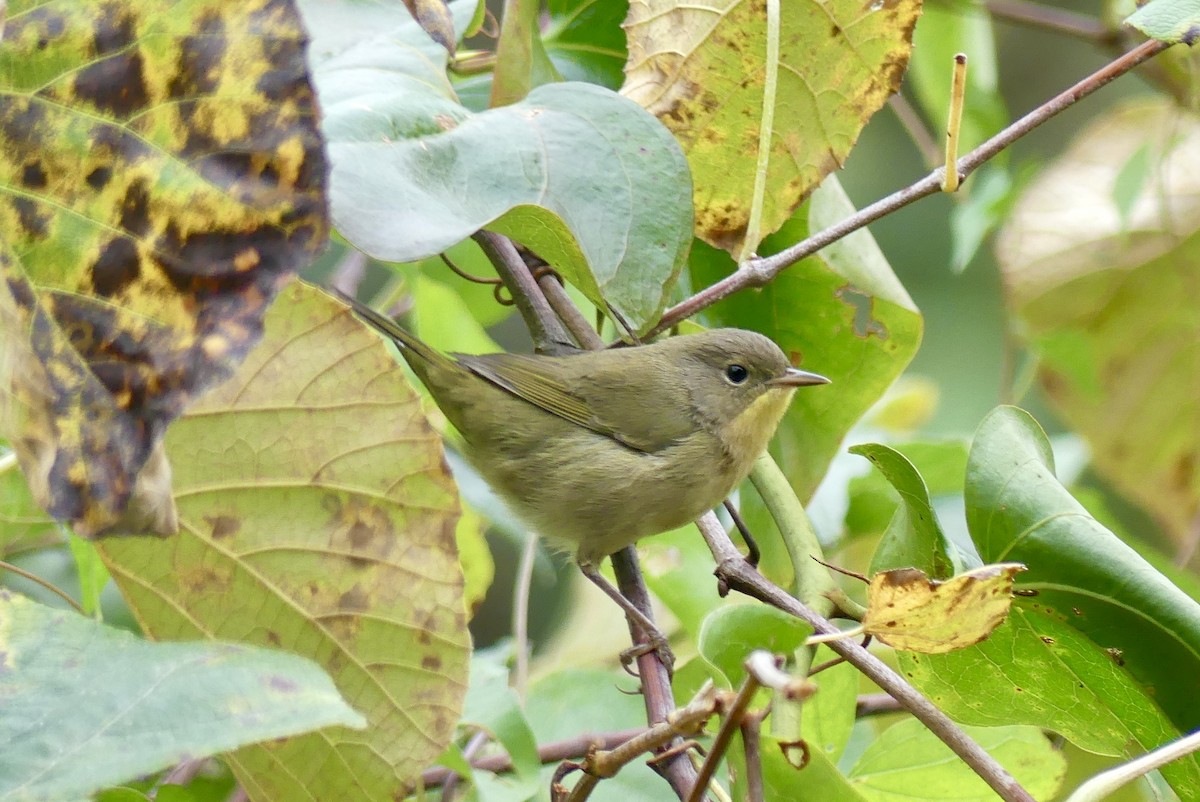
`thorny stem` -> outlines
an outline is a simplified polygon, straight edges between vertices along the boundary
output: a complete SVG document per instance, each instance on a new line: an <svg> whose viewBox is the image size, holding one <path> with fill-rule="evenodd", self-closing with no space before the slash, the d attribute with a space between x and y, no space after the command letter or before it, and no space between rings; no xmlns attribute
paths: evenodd
<svg viewBox="0 0 1200 802"><path fill-rule="evenodd" d="M940 191L943 169L939 168L913 184L866 207L842 221L772 256L752 259L742 263L735 272L666 311L647 338L667 330L681 321L743 289L765 286L785 269L853 232L915 201ZM1018 120L957 161L960 179L965 180L974 170L1030 131L1103 86L1171 46L1165 42L1150 40L1139 45Z"/></svg>

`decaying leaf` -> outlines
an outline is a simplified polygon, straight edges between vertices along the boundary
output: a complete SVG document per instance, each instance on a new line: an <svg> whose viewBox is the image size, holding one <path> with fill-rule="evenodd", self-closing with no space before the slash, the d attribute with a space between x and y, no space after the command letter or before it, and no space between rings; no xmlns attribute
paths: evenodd
<svg viewBox="0 0 1200 802"><path fill-rule="evenodd" d="M1015 575L1026 569L1021 563L999 563L974 569L945 581L930 580L922 570L907 568L879 572L872 577L868 592L868 609L862 623L865 631L897 649L932 654L949 652L979 643L1006 619L1012 600L1011 592Z"/></svg>
<svg viewBox="0 0 1200 802"><path fill-rule="evenodd" d="M0 274L6 287L0 302L5 349L0 376L8 410L3 422L40 504L86 537L120 531L173 531L167 462L153 458L165 428L197 395L226 377L260 336L262 315L275 293L326 241L325 165L304 58L304 38L295 9L286 0L253 0L243 3L105 2L42 4L24 1L11 8L0 49ZM124 516L141 484L148 506Z"/></svg>
<svg viewBox="0 0 1200 802"><path fill-rule="evenodd" d="M866 122L898 87L911 51L912 32L921 8L921 0L827 0L801 0L787 4L775 26L769 22L766 4L744 0L703 0L682 4L666 0L632 2L626 24L629 52L623 93L654 113L678 138L693 172L697 236L739 258L754 250L764 236L776 230L825 175L840 167Z"/></svg>

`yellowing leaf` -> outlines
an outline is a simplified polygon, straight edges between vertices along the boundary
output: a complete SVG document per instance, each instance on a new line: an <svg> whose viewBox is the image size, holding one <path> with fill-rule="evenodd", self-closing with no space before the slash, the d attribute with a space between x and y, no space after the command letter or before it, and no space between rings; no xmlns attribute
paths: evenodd
<svg viewBox="0 0 1200 802"><path fill-rule="evenodd" d="M261 335L261 316L276 293L326 242L325 165L304 58L305 40L297 14L288 0L102 2L98 0L57 4L21 0L12 4L0 50L0 277L7 286L0 299L0 324L6 347L0 392L9 399L8 425L19 418L10 438L40 502L59 520L70 521L81 534L173 529L174 510L157 508L169 495L169 471L163 462L147 477L148 520L121 520L138 479L170 422L197 396L226 377Z"/></svg>
<svg viewBox="0 0 1200 802"><path fill-rule="evenodd" d="M964 648L982 641L1006 619L1012 600L1011 592L1015 574L1026 569L1020 563L1001 563L977 568L945 581L930 580L923 571L907 568L880 572L873 576L868 591L868 609L863 621L864 631L896 649L932 654L943 653Z"/></svg>
<svg viewBox="0 0 1200 802"><path fill-rule="evenodd" d="M623 93L656 115L679 139L693 173L697 236L739 258L754 250L764 236L776 230L826 175L841 166L867 120L897 88L907 63L921 0L794 0L768 4L745 0L703 0L682 4L669 0L632 1L626 27L629 53Z"/></svg>

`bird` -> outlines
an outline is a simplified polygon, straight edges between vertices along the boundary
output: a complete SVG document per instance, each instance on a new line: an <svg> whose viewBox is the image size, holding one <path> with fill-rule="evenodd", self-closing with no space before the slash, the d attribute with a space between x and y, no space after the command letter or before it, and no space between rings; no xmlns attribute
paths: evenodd
<svg viewBox="0 0 1200 802"><path fill-rule="evenodd" d="M649 344L549 356L500 353L473 355L440 353L370 306L343 295L356 314L391 340L464 441L465 456L518 518L555 548L571 552L588 579L603 581L610 596L618 593L596 570L602 559L643 538L683 526L721 503L766 449L797 388L828 383L827 377L793 367L779 346L758 332L728 327L666 338ZM643 614L637 623L648 626Z"/></svg>

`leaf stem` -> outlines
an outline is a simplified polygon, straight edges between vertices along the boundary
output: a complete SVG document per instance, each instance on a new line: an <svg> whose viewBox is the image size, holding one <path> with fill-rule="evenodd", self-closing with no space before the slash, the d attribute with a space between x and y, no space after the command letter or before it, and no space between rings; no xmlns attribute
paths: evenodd
<svg viewBox="0 0 1200 802"><path fill-rule="evenodd" d="M771 159L778 86L778 70L780 46L780 22L781 12L779 0L766 0L766 56L761 115L754 182L746 231L737 260L741 262L752 256L762 237L761 229L768 174Z"/></svg>
<svg viewBox="0 0 1200 802"><path fill-rule="evenodd" d="M665 331L681 321L743 289L765 286L785 269L832 243L863 227L920 199L938 192L942 184L943 168L938 168L920 180L864 208L847 218L772 256L755 258L741 263L735 272L667 310L646 338ZM1137 46L1024 116L957 161L961 180L1017 140L1080 100L1171 46L1165 42L1150 40Z"/></svg>

